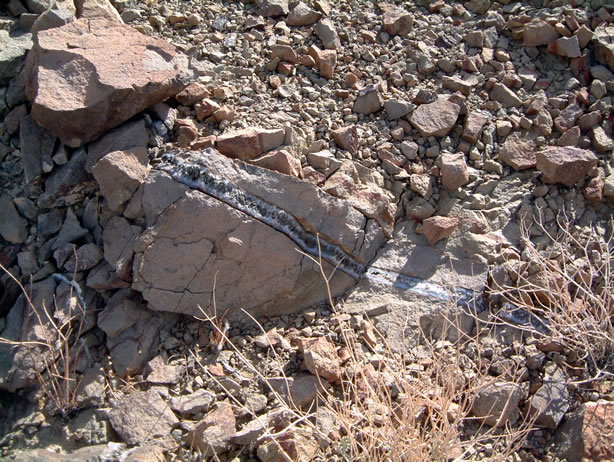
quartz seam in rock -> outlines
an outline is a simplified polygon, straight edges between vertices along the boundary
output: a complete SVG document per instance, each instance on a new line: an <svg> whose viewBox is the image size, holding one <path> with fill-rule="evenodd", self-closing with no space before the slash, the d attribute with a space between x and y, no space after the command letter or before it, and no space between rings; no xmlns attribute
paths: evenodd
<svg viewBox="0 0 614 462"><path fill-rule="evenodd" d="M305 252L317 258L321 255L323 259L337 267L342 271L356 279L360 279L365 270L365 266L338 246L324 240L319 234L307 231L292 214L252 194L242 190L232 183L222 178L216 178L206 168L180 160L173 154L167 153L161 156L162 162L154 167L169 174L175 180L191 188L196 189L246 214L284 234L299 246Z"/></svg>
<svg viewBox="0 0 614 462"><path fill-rule="evenodd" d="M478 313L484 311L485 307L480 294L470 289L460 288L449 290L438 284L416 277L412 277L395 272L372 266L367 269L362 278L368 279L394 287L403 290L410 291L422 296L428 296L438 298L469 309L475 309Z"/></svg>

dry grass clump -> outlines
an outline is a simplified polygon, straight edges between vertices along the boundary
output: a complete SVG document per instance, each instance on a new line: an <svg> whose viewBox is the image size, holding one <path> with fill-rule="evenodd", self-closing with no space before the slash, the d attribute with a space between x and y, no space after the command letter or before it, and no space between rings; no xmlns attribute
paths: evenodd
<svg viewBox="0 0 614 462"><path fill-rule="evenodd" d="M558 345L563 349L575 352L579 362L585 364L587 372L595 379L605 376L612 377L614 365L614 261L613 221L609 222L609 230L585 229L576 228L566 219L560 216L557 220L557 234L549 232L539 220L533 225L552 242L546 249L540 249L529 239L530 229L523 229L523 243L527 261L509 261L504 265L511 279L495 285L493 292L503 297L505 301L530 314L532 322L521 327L544 342L549 342ZM501 313L503 319L509 318L510 304ZM604 237L607 231L610 237Z"/></svg>
<svg viewBox="0 0 614 462"><path fill-rule="evenodd" d="M367 318L357 323L335 306L329 293L329 301L334 312L332 329L337 335L337 351L341 361L341 380L329 388L321 387L316 401L309 410L302 409L270 387L276 405L291 417L284 428L272 426L265 416L257 417L227 390L226 394L240 409L259 419L266 430L257 438L257 444L273 441L287 460L295 460L296 455L288 452L287 440L298 431L306 430L319 443L318 460L354 461L467 460L483 456L482 448L488 448L488 458L502 460L521 447L533 427L531 421L522 421L513 427L490 428L470 415L478 390L497 379L488 375L490 364L479 352L479 339L489 327L477 326L475 336L461 336L453 342L446 339L447 330L456 328L456 317L452 315L440 338L424 339L423 345L402 355L394 352L387 344L385 339ZM232 349L249 372L264 384L270 383L260 368L245 356L242 350L232 343L218 320L204 316L228 348ZM327 286L332 276L325 274L321 260L313 259L319 266ZM463 353L469 346L478 351L473 360ZM277 358L277 352L271 343L269 350Z"/></svg>
<svg viewBox="0 0 614 462"><path fill-rule="evenodd" d="M67 282L71 287L67 305L59 309L55 300L53 313L44 303L39 307L34 305L31 296L24 287L4 266L0 265L0 269L9 275L18 285L25 300L22 331L20 335L21 340L13 340L0 337L0 344L9 345L15 349L18 357L23 359L23 364L31 366L37 382L47 399L41 402L40 407L53 414L68 418L76 409L77 377L76 364L80 349L84 347L87 355L87 348L79 341L83 332L85 313L84 303L77 285L59 275L57 279ZM29 371L21 371L26 376Z"/></svg>

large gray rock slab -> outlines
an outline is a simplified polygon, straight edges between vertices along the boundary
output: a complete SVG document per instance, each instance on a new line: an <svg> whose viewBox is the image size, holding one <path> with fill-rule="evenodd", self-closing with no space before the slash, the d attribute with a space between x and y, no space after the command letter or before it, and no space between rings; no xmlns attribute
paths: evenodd
<svg viewBox="0 0 614 462"><path fill-rule="evenodd" d="M475 261L448 256L437 249L417 243L399 233L378 254L359 283L347 296L343 309L348 312L366 314L375 321L377 329L385 336L390 347L395 351L402 351L416 346L420 342L421 331L427 336L439 337L449 327L448 338L455 339L462 332L469 332L473 325L473 313L482 309L481 295L487 282L487 265ZM446 319L458 320L459 326L450 326Z"/></svg>
<svg viewBox="0 0 614 462"><path fill-rule="evenodd" d="M180 53L168 42L148 37L125 25L103 19L80 19L64 26L38 32L26 62L26 92L32 103L32 116L39 124L56 134L66 146L77 147L95 139L107 131L147 108L181 91L195 76L188 66L188 58Z"/></svg>
<svg viewBox="0 0 614 462"><path fill-rule="evenodd" d="M147 222L151 226L136 240L132 288L142 293L152 309L193 315L200 314L199 306L206 310L214 305L214 296L220 315L229 308L228 317L243 317L240 307L256 316L273 315L295 311L328 299L325 284L317 265L302 252L317 255L319 234L324 269L328 275L339 265L330 282L333 296L340 295L353 286L384 241L384 232L374 219L367 218L348 201L333 197L313 185L302 180L226 158L213 150L196 152L177 151L196 167L188 169L167 162L153 169L145 182L142 202ZM206 181L209 189L207 193L194 188Z"/></svg>
<svg viewBox="0 0 614 462"><path fill-rule="evenodd" d="M8 31L0 30L0 86L7 85L12 78L16 75L27 53L32 47L32 36L30 33L10 35Z"/></svg>

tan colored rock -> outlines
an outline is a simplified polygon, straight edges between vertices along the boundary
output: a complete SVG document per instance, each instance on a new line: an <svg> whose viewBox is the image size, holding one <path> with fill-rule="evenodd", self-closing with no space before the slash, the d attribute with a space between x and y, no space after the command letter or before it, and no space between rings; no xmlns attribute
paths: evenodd
<svg viewBox="0 0 614 462"><path fill-rule="evenodd" d="M259 128L247 128L218 136L216 141L217 149L223 154L229 157L244 160L254 159L265 152L280 146L284 143L285 135L285 130L281 129L276 129L272 130Z"/></svg>
<svg viewBox="0 0 614 462"><path fill-rule="evenodd" d="M484 125L488 122L489 118L486 114L480 111L473 111L468 114L465 125L465 128L462 136L464 140L474 143L478 140L482 132Z"/></svg>
<svg viewBox="0 0 614 462"><path fill-rule="evenodd" d="M391 35L398 35L403 36L411 32L413 25L413 16L408 12L402 8L388 4L384 7L382 3L378 6L383 10L383 19L384 31Z"/></svg>
<svg viewBox="0 0 614 462"><path fill-rule="evenodd" d="M469 181L469 173L464 154L460 153L454 154L446 153L441 156L441 177L443 186L450 191L454 191L465 184Z"/></svg>
<svg viewBox="0 0 614 462"><path fill-rule="evenodd" d="M498 156L498 160L512 167L517 171L519 171L536 167L535 141L530 138L522 136L518 134L513 134L507 138L500 150Z"/></svg>
<svg viewBox="0 0 614 462"><path fill-rule="evenodd" d="M599 175L590 180L587 185L583 190L583 194L586 199L592 201L602 201L604 194L603 195L605 185L603 177Z"/></svg>
<svg viewBox="0 0 614 462"><path fill-rule="evenodd" d="M570 58L576 58L581 56L580 47L578 37L574 35L575 36L569 37L562 37L558 39L551 42L548 46L548 51L557 55Z"/></svg>
<svg viewBox="0 0 614 462"><path fill-rule="evenodd" d="M113 428L124 442L131 445L136 445L154 442L168 449L174 446L174 440L170 434L174 427L180 422L157 392L153 390L140 391L127 395L118 401L108 415L109 420Z"/></svg>
<svg viewBox="0 0 614 462"><path fill-rule="evenodd" d="M320 19L322 15L318 12L309 7L305 2L299 1L295 6L288 15L286 19L286 24L290 26L303 26L310 25L316 23Z"/></svg>
<svg viewBox="0 0 614 462"><path fill-rule="evenodd" d="M292 47L288 45L284 45L276 44L271 49L271 59L279 58L280 60L285 61L292 64L298 64L299 59L296 53Z"/></svg>
<svg viewBox="0 0 614 462"><path fill-rule="evenodd" d="M460 113L460 106L454 103L441 99L432 103L420 105L414 110L410 119L411 124L424 136L446 136L455 124Z"/></svg>
<svg viewBox="0 0 614 462"><path fill-rule="evenodd" d="M61 27L42 31L35 38L35 44L28 56L25 70L26 92L32 103L32 116L39 124L56 134L66 146L77 147L97 138L105 132L154 104L178 93L195 77L194 72L188 69L188 58L180 54L167 42L148 37L125 25L100 19L81 19Z"/></svg>
<svg viewBox="0 0 614 462"><path fill-rule="evenodd" d="M208 117L214 114L214 112L220 109L220 105L214 101L207 98L204 98L198 102L194 105L194 109L198 120L201 121L205 120Z"/></svg>
<svg viewBox="0 0 614 462"><path fill-rule="evenodd" d="M176 100L183 105L190 106L206 98L210 98L210 94L206 87L200 82L191 83L175 96Z"/></svg>
<svg viewBox="0 0 614 462"><path fill-rule="evenodd" d="M321 19L313 26L313 30L322 42L325 49L332 50L339 50L341 47L341 43L337 32L333 22L328 18Z"/></svg>
<svg viewBox="0 0 614 462"><path fill-rule="evenodd" d="M282 149L280 150L275 150L269 151L250 161L252 164L292 176L299 177L301 172L301 165L300 161L290 154L288 151Z"/></svg>
<svg viewBox="0 0 614 462"><path fill-rule="evenodd" d="M353 111L360 114L367 115L380 111L383 107L384 102L383 97L377 88L373 85L368 85L368 86L360 90L358 96L353 105Z"/></svg>
<svg viewBox="0 0 614 462"><path fill-rule="evenodd" d="M472 415L484 421L486 425L498 427L507 425L508 423L513 425L519 416L519 411L518 407L519 403L522 398L522 391L518 384L510 382L494 382L487 385L480 389L476 395L471 410Z"/></svg>
<svg viewBox="0 0 614 462"><path fill-rule="evenodd" d="M604 152L611 151L614 147L614 141L605 131L602 126L595 126L592 130L592 144L596 152Z"/></svg>
<svg viewBox="0 0 614 462"><path fill-rule="evenodd" d="M594 153L587 150L571 147L549 147L536 153L536 163L537 169L543 173L542 178L545 183L559 183L570 187L582 180L588 171L597 164L598 160Z"/></svg>
<svg viewBox="0 0 614 462"><path fill-rule="evenodd" d="M505 84L496 83L490 93L490 98L495 101L497 101L507 107L520 107L522 104L522 100L509 88Z"/></svg>
<svg viewBox="0 0 614 462"><path fill-rule="evenodd" d="M604 22L595 29L592 40L595 51L595 58L601 63L608 66L610 70L614 71L614 25Z"/></svg>
<svg viewBox="0 0 614 462"><path fill-rule="evenodd" d="M351 125L353 126L348 126L339 128L332 131L333 137L338 146L347 151L354 156L357 153L359 145L358 131L355 125Z"/></svg>
<svg viewBox="0 0 614 462"><path fill-rule="evenodd" d="M560 36L554 27L541 19L534 19L524 25L524 44L527 46L538 46L547 45L552 41L558 39Z"/></svg>
<svg viewBox="0 0 614 462"><path fill-rule="evenodd" d="M290 231L279 231L281 224L274 220L268 224L215 197L187 187L161 171L153 168L144 184L142 201L147 223L151 225L135 242L133 288L142 293L152 309L193 315L199 313L198 305L206 309L211 306L214 280L217 273L215 297L229 307L228 318L246 318L239 306L255 316L280 314L304 308L327 298L327 292L319 270L311 260L297 251L297 237ZM293 225L317 252L316 231L320 236L326 269L330 270L328 244L350 251L348 262L353 258L366 264L374 255L384 238L383 231L374 220L369 219L349 201L335 198L311 184L293 177L232 160L212 150L198 152L180 151L181 155L205 169L217 178L223 178L243 193L260 199L260 207L276 207L276 217L292 216L301 224L305 232ZM333 294L341 294L354 283L355 277L339 268L330 283Z"/></svg>
<svg viewBox="0 0 614 462"><path fill-rule="evenodd" d="M393 231L396 206L390 193L384 189L382 179L380 175L353 161L345 161L335 173L328 178L323 186L323 190L334 196L345 200L367 217L375 219L386 235L391 236Z"/></svg>
<svg viewBox="0 0 614 462"><path fill-rule="evenodd" d="M423 221L423 230L426 237L430 244L433 245L439 241L448 237L454 232L459 223L458 218L438 216L434 216L428 218Z"/></svg>
<svg viewBox="0 0 614 462"><path fill-rule="evenodd" d="M337 62L337 54L336 50L324 50L319 54L319 58L317 62L319 70L321 76L327 79L332 79Z"/></svg>
<svg viewBox="0 0 614 462"><path fill-rule="evenodd" d="M75 0L75 3L77 18L92 19L102 19L122 24L124 23L119 13L109 0Z"/></svg>
<svg viewBox="0 0 614 462"><path fill-rule="evenodd" d="M98 161L94 167L93 174L99 185L102 193L108 203L111 210L116 210L123 204L130 199L139 186L141 185L147 175L149 158L148 153L146 148L136 148L126 151L116 151L108 154Z"/></svg>
<svg viewBox="0 0 614 462"><path fill-rule="evenodd" d="M192 447L196 448L206 457L211 457L217 454L224 452L228 449L231 440L236 433L236 419L231 405L227 400L218 404L216 409L208 413L206 417L196 425L196 426L188 435L188 444Z"/></svg>

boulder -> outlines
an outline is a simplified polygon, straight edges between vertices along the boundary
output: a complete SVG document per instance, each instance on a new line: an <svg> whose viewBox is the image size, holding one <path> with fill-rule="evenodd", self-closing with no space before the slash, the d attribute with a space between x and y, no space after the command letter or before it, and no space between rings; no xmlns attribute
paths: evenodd
<svg viewBox="0 0 614 462"><path fill-rule="evenodd" d="M196 76L188 67L188 58L180 54L168 42L143 35L131 27L103 19L80 19L64 26L39 32L35 38L35 43L27 58L25 74L27 96L32 102L32 116L37 123L57 135L66 146L77 147L94 139L152 105L178 93Z"/></svg>
<svg viewBox="0 0 614 462"><path fill-rule="evenodd" d="M536 18L524 25L524 44L527 46L538 46L547 45L552 41L558 39L560 36L556 29L551 25L541 19Z"/></svg>
<svg viewBox="0 0 614 462"><path fill-rule="evenodd" d="M583 179L590 169L597 165L598 159L594 153L588 150L571 147L549 147L536 153L536 163L537 169L543 173L542 178L545 183L558 183L570 187Z"/></svg>
<svg viewBox="0 0 614 462"><path fill-rule="evenodd" d="M332 294L340 294L353 285L384 240L384 232L375 220L368 218L348 201L332 197L311 184L296 178L229 159L212 150L190 152L178 150L177 157L170 156L151 171L145 182L142 201L147 223L151 226L136 240L133 289L142 293L152 309L194 315L213 306L214 296L219 310L222 303L230 318L245 318L241 308L256 316L279 314L297 310L327 299L327 292L319 270L313 261L298 250L316 257L321 252L325 271L329 274L333 266L340 264L331 281ZM320 241L319 251L316 232Z"/></svg>

